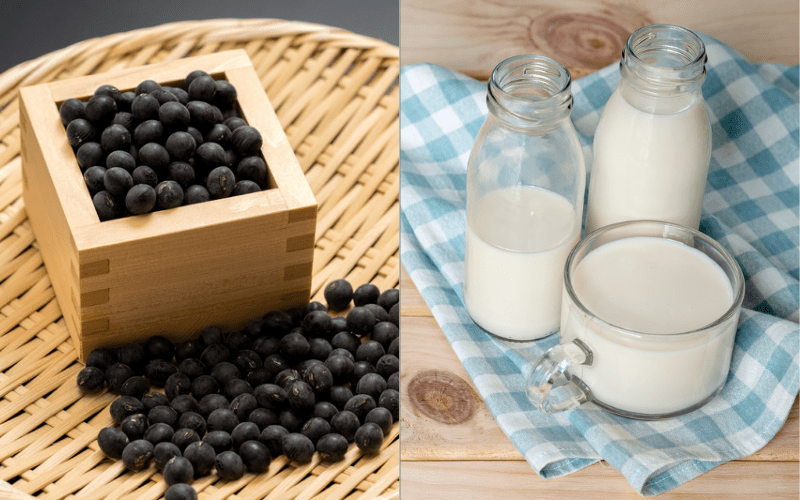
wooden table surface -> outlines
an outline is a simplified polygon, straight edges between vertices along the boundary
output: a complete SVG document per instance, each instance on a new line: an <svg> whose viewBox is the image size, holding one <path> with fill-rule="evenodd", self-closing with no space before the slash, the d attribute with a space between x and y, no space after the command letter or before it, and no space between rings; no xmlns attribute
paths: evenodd
<svg viewBox="0 0 800 500"><path fill-rule="evenodd" d="M749 60L797 64L800 33L797 1L775 0L586 0L401 0L401 64L431 62L485 81L496 64L508 56L524 53L541 53L555 58L567 66L575 79L617 61L629 33L642 26L659 23L680 24L708 34L732 46ZM401 487L403 500L437 499L548 498L606 499L611 498L641 498L618 471L602 461L561 479L544 480L538 477L496 423L405 270L401 274L401 462ZM732 498L753 499L798 498L800 490L798 454L798 405L796 400L784 427L768 445L751 456L722 465L657 498L662 499Z"/></svg>
<svg viewBox="0 0 800 500"><path fill-rule="evenodd" d="M539 478L496 423L405 269L401 267L401 416L400 425L401 447L401 496L403 500L461 500L503 498L577 498L582 499L641 498L618 471L602 461L562 478L546 480ZM798 452L799 434L798 403L796 399L786 423L773 440L753 455L726 463L658 497L665 500L706 498L723 499L796 499L800 490Z"/></svg>

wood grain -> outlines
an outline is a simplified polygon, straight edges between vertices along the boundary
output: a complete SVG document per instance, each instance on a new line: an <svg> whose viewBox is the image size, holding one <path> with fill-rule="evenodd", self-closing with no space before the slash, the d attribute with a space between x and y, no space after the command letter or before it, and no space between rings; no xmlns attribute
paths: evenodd
<svg viewBox="0 0 800 500"><path fill-rule="evenodd" d="M710 35L730 45L751 61L775 62L792 65L798 63L800 32L798 21L798 2L781 0L764 0L756 3L746 0L715 1L675 0L533 0L403 0L401 14L402 64L426 62L435 63L480 79L486 79L497 63L510 56L525 53L541 53L559 60L577 78L616 61L629 34L639 27L658 23L679 24Z"/></svg>
<svg viewBox="0 0 800 500"><path fill-rule="evenodd" d="M402 334L401 351L401 460L523 460L522 456L502 431L480 396L465 369L458 359L435 321L432 317L408 317L401 314L401 330ZM444 375L462 381L469 389L466 396L451 402L451 406L468 406L472 409L466 413L471 416L456 424L441 418L432 418L429 412L421 411L418 403L412 403L413 399L425 398L427 390L409 391L409 385L422 373L430 371L434 367ZM410 287L401 280L402 305L406 303ZM446 408L441 412L446 415Z"/></svg>
<svg viewBox="0 0 800 500"><path fill-rule="evenodd" d="M584 500L637 499L642 498L615 469L601 462L564 477L546 480L536 476L525 461L464 461L416 462L404 461L402 465L402 500L438 499L443 500L530 498L560 500L571 498ZM779 462L757 463L736 461L722 465L657 497L660 500L718 500L759 500L798 499L797 462Z"/></svg>

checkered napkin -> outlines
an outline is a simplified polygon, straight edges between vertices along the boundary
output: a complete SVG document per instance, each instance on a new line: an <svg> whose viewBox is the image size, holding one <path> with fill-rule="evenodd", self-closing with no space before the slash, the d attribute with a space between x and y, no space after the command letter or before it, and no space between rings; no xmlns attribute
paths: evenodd
<svg viewBox="0 0 800 500"><path fill-rule="evenodd" d="M678 418L652 422L636 421L610 415L590 403L554 416L539 411L526 399L524 383L534 361L559 342L557 334L528 344L511 343L489 337L468 317L463 300L466 182L466 167L473 142L487 114L485 99L487 85L434 65L405 66L401 74L401 258L417 287L502 429L541 477L550 478L569 474L602 458L620 471L639 494L649 496L665 492L727 461L747 456L764 446L781 428L798 391L798 197L798 67L750 63L731 48L704 36L708 54L708 75L702 89L710 109L714 145L700 230L717 240L735 256L746 278L746 291L729 378L720 395L699 410ZM617 64L573 82L574 106L572 117L590 166L592 136L604 104L620 79Z"/></svg>

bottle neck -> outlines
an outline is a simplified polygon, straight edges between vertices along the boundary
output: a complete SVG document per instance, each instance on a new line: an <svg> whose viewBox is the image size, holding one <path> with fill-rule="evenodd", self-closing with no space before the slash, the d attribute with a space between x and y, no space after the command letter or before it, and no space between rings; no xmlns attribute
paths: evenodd
<svg viewBox="0 0 800 500"><path fill-rule="evenodd" d="M487 105L490 113L510 128L526 133L542 133L558 127L570 115L573 104L570 73L559 63L549 57L534 55L522 55L507 59L498 65L493 72L488 84Z"/></svg>
<svg viewBox="0 0 800 500"><path fill-rule="evenodd" d="M706 74L705 65L707 58L704 44L698 36L686 28L670 25L655 25L641 28L630 36L623 50L620 66L620 70L623 86L627 86L631 91L646 96L672 99L699 93Z"/></svg>

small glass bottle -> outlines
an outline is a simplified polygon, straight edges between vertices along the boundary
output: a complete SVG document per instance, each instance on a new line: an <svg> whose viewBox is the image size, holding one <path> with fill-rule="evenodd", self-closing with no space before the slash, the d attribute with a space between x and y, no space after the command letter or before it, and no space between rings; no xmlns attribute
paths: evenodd
<svg viewBox="0 0 800 500"><path fill-rule="evenodd" d="M467 311L478 325L491 334L508 340L525 341L541 338L557 331L559 325L564 266L568 253L579 239L585 186L585 164L579 141L570 117L573 103L570 74L561 64L550 58L537 55L520 55L505 60L495 68L488 84L487 103L489 115L478 135L470 157L467 178L467 222L464 295Z"/></svg>
<svg viewBox="0 0 800 500"><path fill-rule="evenodd" d="M668 25L655 25L641 28L630 36L623 50L620 66L621 79L604 108L594 136L594 159L589 184L586 225L587 233L606 225L629 220L648 219L672 222L697 230L699 225L711 151L711 129L706 105L701 90L705 75L706 52L702 39L684 27Z"/></svg>

